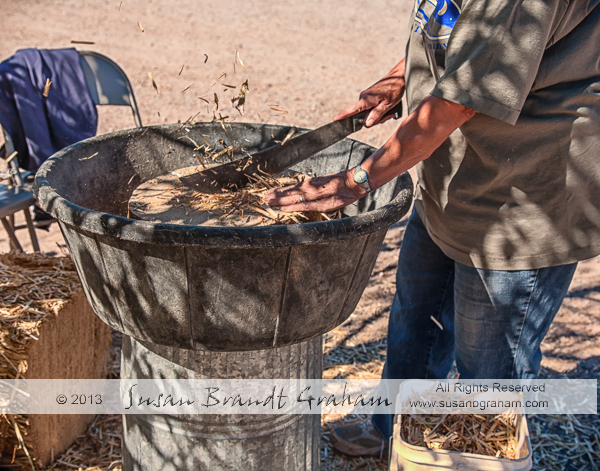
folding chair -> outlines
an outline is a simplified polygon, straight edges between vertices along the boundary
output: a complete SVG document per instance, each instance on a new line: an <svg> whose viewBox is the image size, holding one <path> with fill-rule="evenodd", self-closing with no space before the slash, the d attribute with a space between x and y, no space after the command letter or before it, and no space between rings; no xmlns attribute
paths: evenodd
<svg viewBox="0 0 600 471"><path fill-rule="evenodd" d="M87 85L93 101L96 105L111 105L130 106L132 110L133 116L137 127L142 127L142 123L137 105L130 82L122 69L113 61L104 55L91 51L79 51L80 59Z"/></svg>
<svg viewBox="0 0 600 471"><path fill-rule="evenodd" d="M113 61L104 55L90 51L79 51L80 61L88 88L95 105L108 105L127 106L131 107L136 126L142 127L140 115L130 82L122 69ZM16 251L22 252L23 250L15 234L14 215L18 211L23 210L32 245L35 252L39 252L39 246L29 208L35 203L33 192L24 183L27 177L33 177L33 172L20 172L17 161L14 157L14 148L11 137L0 127L4 135L6 154L13 157L8 163L13 185L0 185L0 220L9 237L11 247Z"/></svg>
<svg viewBox="0 0 600 471"><path fill-rule="evenodd" d="M35 252L39 252L39 246L29 208L35 203L33 192L24 188L23 183L23 176L20 172L16 157L10 136L4 132L5 142L5 147L10 155L7 162L11 178L15 184L11 185L0 185L0 219L4 228L8 235L11 247L16 251L22 252L23 250L15 234L14 215L18 211L23 210L32 245Z"/></svg>

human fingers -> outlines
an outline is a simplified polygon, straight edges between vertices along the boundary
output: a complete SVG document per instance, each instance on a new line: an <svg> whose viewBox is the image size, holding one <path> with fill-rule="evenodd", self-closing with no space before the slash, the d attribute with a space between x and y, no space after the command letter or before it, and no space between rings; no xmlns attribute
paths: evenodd
<svg viewBox="0 0 600 471"><path fill-rule="evenodd" d="M267 192L262 198L272 206L279 205L283 200L283 205L288 204L293 204L299 202L298 195L303 195L303 199L315 200L328 195L336 194L339 190L344 181L345 171L340 173L311 178L297 184L286 187L273 189ZM294 197L294 199L284 199L284 198Z"/></svg>
<svg viewBox="0 0 600 471"><path fill-rule="evenodd" d="M274 199L283 197L288 196L300 194L302 193L301 187L302 183L291 185L286 187L276 188L270 190L263 195L264 202L268 202Z"/></svg>
<svg viewBox="0 0 600 471"><path fill-rule="evenodd" d="M347 172L342 172L338 173L306 180L300 185L277 190L273 190L263 197L269 206L278 206L281 210L286 212L301 211L319 211L324 212L338 209L352 203L364 195L358 194L347 185ZM357 187L361 190L359 193L365 191Z"/></svg>
<svg viewBox="0 0 600 471"><path fill-rule="evenodd" d="M346 206L356 201L358 197L350 192L338 188L337 190L319 194L313 193L305 193L301 195L294 195L283 197L278 201L283 204L277 205L279 209L285 212L297 212L312 211L327 212L336 210ZM270 206L274 205L272 200Z"/></svg>
<svg viewBox="0 0 600 471"><path fill-rule="evenodd" d="M339 113L334 119L334 121L341 120L354 115L371 107L366 101L361 99L344 110Z"/></svg>
<svg viewBox="0 0 600 471"><path fill-rule="evenodd" d="M310 211L327 212L339 209L353 202L355 200L347 200L343 198L335 196L332 196L312 201L306 201L279 207L284 212L303 212Z"/></svg>
<svg viewBox="0 0 600 471"><path fill-rule="evenodd" d="M298 193L296 194L274 195L270 198L264 197L265 202L270 206L277 206L284 207L296 205L306 203L308 203L309 199L307 194Z"/></svg>
<svg viewBox="0 0 600 471"><path fill-rule="evenodd" d="M394 117L392 115L385 116L386 113L396 105L387 101L383 101L372 109L365 121L365 126L370 127L375 125L380 124Z"/></svg>
<svg viewBox="0 0 600 471"><path fill-rule="evenodd" d="M281 188L273 189L268 192L263 196L263 200L270 206L274 206L287 207L285 206L300 204L320 199L322 194L322 187L315 186L313 178L296 185ZM331 190L330 193L335 193L335 190Z"/></svg>

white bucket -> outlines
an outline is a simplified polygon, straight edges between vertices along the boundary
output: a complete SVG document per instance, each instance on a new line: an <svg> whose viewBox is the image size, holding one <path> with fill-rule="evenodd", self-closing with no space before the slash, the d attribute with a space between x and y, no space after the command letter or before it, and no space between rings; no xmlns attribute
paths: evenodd
<svg viewBox="0 0 600 471"><path fill-rule="evenodd" d="M517 430L516 434L517 442L517 459L498 458L490 456L444 450L434 449L409 444L402 439L400 435L401 415L397 415L397 422L394 426L394 430L390 450L390 471L416 471L439 470L456 470L467 471L471 470L492 471L529 471L532 467L532 451L526 418L522 415L517 415Z"/></svg>

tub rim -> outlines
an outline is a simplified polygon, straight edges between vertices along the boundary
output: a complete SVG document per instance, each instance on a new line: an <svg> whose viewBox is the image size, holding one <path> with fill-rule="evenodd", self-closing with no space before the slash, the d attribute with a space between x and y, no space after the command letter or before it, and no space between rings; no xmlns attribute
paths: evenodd
<svg viewBox="0 0 600 471"><path fill-rule="evenodd" d="M61 196L57 190L51 186L48 178L55 166L66 156L73 152L82 152L88 147L97 145L104 140L123 137L134 138L143 133L149 128L162 129L171 129L175 124L162 125L122 130L97 136L78 142L59 151L43 163L36 174L34 189L36 199L42 208L53 216L61 223L93 235L114 237L126 241L164 245L221 247L238 248L279 247L333 242L370 234L390 226L401 219L407 211L406 206L412 203L413 187L411 176L406 172L398 177L399 192L390 202L379 208L356 215L335 220L288 225L248 227L224 227L183 225L143 221L85 208ZM234 123L238 125L256 125L253 123Z"/></svg>

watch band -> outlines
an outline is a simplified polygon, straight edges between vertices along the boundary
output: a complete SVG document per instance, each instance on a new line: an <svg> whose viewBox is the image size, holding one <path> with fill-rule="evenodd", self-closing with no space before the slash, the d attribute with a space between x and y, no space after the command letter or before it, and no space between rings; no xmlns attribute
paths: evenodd
<svg viewBox="0 0 600 471"><path fill-rule="evenodd" d="M367 173L359 164L355 169L353 176L354 182L361 186L365 191L369 192L373 191L369 184Z"/></svg>

